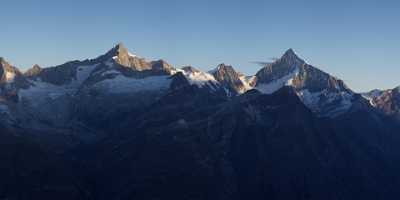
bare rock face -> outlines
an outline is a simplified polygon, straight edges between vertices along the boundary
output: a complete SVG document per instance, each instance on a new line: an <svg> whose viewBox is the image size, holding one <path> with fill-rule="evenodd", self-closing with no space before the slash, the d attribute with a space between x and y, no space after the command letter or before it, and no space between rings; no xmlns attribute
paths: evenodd
<svg viewBox="0 0 400 200"><path fill-rule="evenodd" d="M296 55L292 49L288 49L281 58L272 63L268 64L256 73L257 84L267 83L265 84L267 84L281 78L286 76L292 73L298 68L302 66L302 65L306 63Z"/></svg>
<svg viewBox="0 0 400 200"><path fill-rule="evenodd" d="M232 92L236 94L241 94L248 90L249 86L246 87L246 84L244 78L243 80L243 75L242 75L235 71L233 67L229 65L221 64L219 65L218 65L216 69L212 70L211 72L215 79L225 87L229 89Z"/></svg>
<svg viewBox="0 0 400 200"><path fill-rule="evenodd" d="M343 82L317 68L310 65L296 55L292 49L289 49L281 58L276 61L272 63L267 65L259 71L256 75L257 80L257 84L261 84L265 83L267 84L272 83L283 79L286 80L285 84L289 85L297 89L307 89L311 92L317 92L326 89L330 91L345 90L351 92L347 88Z"/></svg>
<svg viewBox="0 0 400 200"><path fill-rule="evenodd" d="M67 84L71 82L75 79L77 71L77 67L84 64L83 62L79 61L71 61L61 65L45 68L43 69L38 66L35 67L35 66L28 70L24 75L30 79L34 79L35 80L39 78L40 78L41 81L56 85L63 85Z"/></svg>
<svg viewBox="0 0 400 200"><path fill-rule="evenodd" d="M146 61L146 59L140 57L130 53L124 46L121 42L105 54L91 61L97 63L103 63L109 66L114 65L113 67L120 71L121 71L127 75L143 77L149 75L161 74L163 73L171 75L173 70L173 67L163 60L151 61Z"/></svg>
<svg viewBox="0 0 400 200"><path fill-rule="evenodd" d="M185 66L180 69L182 70L186 73L191 74L195 73L199 73L202 72L194 67L190 66Z"/></svg>
<svg viewBox="0 0 400 200"><path fill-rule="evenodd" d="M22 75L21 74L19 70L15 67L11 66L4 58L0 58L0 83L11 83L15 81L17 77Z"/></svg>
<svg viewBox="0 0 400 200"><path fill-rule="evenodd" d="M118 43L114 48L109 51L104 55L96 59L97 60L105 62L108 60L112 59L115 63L124 67L127 67L134 71L158 70L172 68L165 61L161 60L150 62L149 62L144 59L130 53L129 52L122 43Z"/></svg>
<svg viewBox="0 0 400 200"><path fill-rule="evenodd" d="M123 66L129 67L136 71L150 70L152 68L150 63L145 61L145 59L141 58L140 58L135 55L130 54L123 44L120 43L115 46L108 54L112 55L116 63L117 63Z"/></svg>
<svg viewBox="0 0 400 200"><path fill-rule="evenodd" d="M366 94L363 95L370 101L371 105L375 107L387 115L392 116L400 120L400 87L396 88L382 91L376 90L370 92Z"/></svg>
<svg viewBox="0 0 400 200"><path fill-rule="evenodd" d="M35 64L35 65L31 67L33 68L28 69L24 74L24 76L29 77L34 77L40 74L42 70L42 69L39 65Z"/></svg>
<svg viewBox="0 0 400 200"><path fill-rule="evenodd" d="M163 71L169 74L172 74L172 72L174 69L172 66L165 61L161 59L159 60L158 60L150 62L151 66L151 70L158 71Z"/></svg>
<svg viewBox="0 0 400 200"><path fill-rule="evenodd" d="M15 67L9 64L4 58L0 58L0 99L11 100L15 102L19 99L18 98L17 93L19 88L25 88L29 86L29 84L26 80L22 73Z"/></svg>

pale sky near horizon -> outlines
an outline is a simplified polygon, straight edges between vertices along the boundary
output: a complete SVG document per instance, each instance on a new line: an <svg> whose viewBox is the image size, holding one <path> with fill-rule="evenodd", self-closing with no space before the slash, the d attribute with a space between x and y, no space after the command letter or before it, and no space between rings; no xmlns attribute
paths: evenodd
<svg viewBox="0 0 400 200"><path fill-rule="evenodd" d="M104 53L118 42L123 42L131 52L149 59L164 59L176 67L188 65L207 71L222 63L230 64L243 73L249 75L254 74L260 67L253 61L268 61L273 57L280 57L286 49L292 48L304 59L313 65L343 80L355 91L367 91L375 88L386 89L400 85L400 65L398 61L400 52L400 2L396 1L347 0L327 1L307 0L299 1L237 0L122 0L118 1L72 0L67 1L49 0L5 0L0 3L0 56L21 69L25 69L36 63L44 67L58 65L70 60L93 58Z"/></svg>

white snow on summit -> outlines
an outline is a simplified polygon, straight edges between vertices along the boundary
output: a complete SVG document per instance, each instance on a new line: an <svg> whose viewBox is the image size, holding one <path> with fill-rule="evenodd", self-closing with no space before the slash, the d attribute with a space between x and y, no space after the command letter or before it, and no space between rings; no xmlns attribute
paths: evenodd
<svg viewBox="0 0 400 200"><path fill-rule="evenodd" d="M128 51L128 55L131 57L137 57L137 55L133 54L129 52Z"/></svg>
<svg viewBox="0 0 400 200"><path fill-rule="evenodd" d="M201 88L206 85L210 86L211 88L215 89L214 86L218 84L219 84L218 81L215 80L214 76L208 73L200 71L187 71L180 69L176 69L176 72L182 72L188 80L190 84L195 85L196 85L200 88Z"/></svg>
<svg viewBox="0 0 400 200"><path fill-rule="evenodd" d="M201 87L207 83L209 81L213 82L217 82L214 77L210 74L203 72L192 72L194 73L190 73L186 74L189 79L189 81L193 84L199 85Z"/></svg>

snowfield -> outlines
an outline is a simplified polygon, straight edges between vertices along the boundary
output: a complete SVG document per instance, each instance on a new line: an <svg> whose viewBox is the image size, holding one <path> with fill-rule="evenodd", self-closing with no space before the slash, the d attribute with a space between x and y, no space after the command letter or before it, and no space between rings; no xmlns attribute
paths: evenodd
<svg viewBox="0 0 400 200"><path fill-rule="evenodd" d="M119 74L113 78L104 80L93 85L93 87L101 91L117 94L122 93L133 93L143 91L161 91L166 90L169 88L171 81L170 76L152 76L144 78L139 79L127 77L121 74Z"/></svg>
<svg viewBox="0 0 400 200"><path fill-rule="evenodd" d="M30 80L31 86L26 89L20 89L18 93L20 101L25 102L29 102L32 106L37 107L42 105L49 101L55 100L66 95L70 95L70 96L74 95L85 80L89 77L92 72L97 66L98 65L82 66L77 66L76 76L72 78L71 82L67 84L63 85L57 85L53 84L43 81L39 78L35 80Z"/></svg>
<svg viewBox="0 0 400 200"><path fill-rule="evenodd" d="M261 92L266 94L270 94L276 91L285 86L289 86L292 85L292 80L297 76L299 72L298 68L295 68L292 72L286 75L267 84L263 83L256 86L255 89L259 90Z"/></svg>

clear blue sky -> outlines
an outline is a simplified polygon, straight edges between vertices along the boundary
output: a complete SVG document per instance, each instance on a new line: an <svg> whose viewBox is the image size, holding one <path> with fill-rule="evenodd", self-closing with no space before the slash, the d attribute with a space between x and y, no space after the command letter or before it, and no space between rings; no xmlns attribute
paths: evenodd
<svg viewBox="0 0 400 200"><path fill-rule="evenodd" d="M260 68L251 61L267 61L272 57L280 56L286 49L293 48L302 57L310 63L346 81L349 86L357 91L364 91L375 88L392 88L400 84L400 3L396 1L341 0L331 1L312 0L308 1L228 0L134 0L106 1L84 0L3 0L0 5L0 54L13 64L24 69L36 63L46 67L63 63L68 60L92 58L105 52L118 42L122 42L134 53L150 59L162 58L176 66L191 65L203 70L208 70L223 62L231 65L246 74L253 74Z"/></svg>

